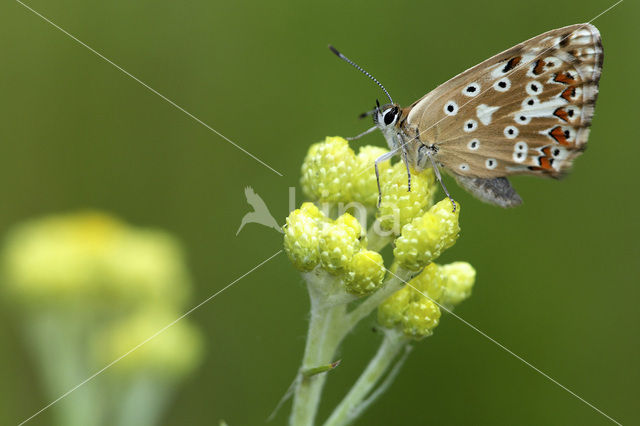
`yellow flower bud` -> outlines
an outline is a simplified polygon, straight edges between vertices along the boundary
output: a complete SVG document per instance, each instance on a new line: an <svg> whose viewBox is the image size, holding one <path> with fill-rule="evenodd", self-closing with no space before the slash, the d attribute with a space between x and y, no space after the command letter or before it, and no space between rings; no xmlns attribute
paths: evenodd
<svg viewBox="0 0 640 426"><path fill-rule="evenodd" d="M454 244L458 236L459 230L458 216L460 209L458 204L455 212L452 212L452 205L449 199L445 198L431 208L428 212L405 225L402 229L401 235L396 240L394 251L394 255L397 262L406 269L413 271L419 270L438 257L445 250Z"/></svg>
<svg viewBox="0 0 640 426"><path fill-rule="evenodd" d="M378 322L383 326L387 328L399 328L406 336L417 340L432 334L432 330L438 325L441 313L439 308L433 301L410 286L407 285L389 297L378 308Z"/></svg>
<svg viewBox="0 0 640 426"><path fill-rule="evenodd" d="M476 273L475 269L468 262L455 262L441 267L441 272L445 281L445 288L444 295L441 302L443 305L452 307L458 304L470 296L475 281Z"/></svg>
<svg viewBox="0 0 640 426"><path fill-rule="evenodd" d="M380 207L377 213L382 229L389 230L398 229L420 216L432 205L435 188L433 171L429 169L419 172L411 171L411 191L408 191L408 177L405 163L400 161L381 175L381 181L382 197Z"/></svg>
<svg viewBox="0 0 640 426"><path fill-rule="evenodd" d="M358 221L354 217L346 213L332 223L326 223L320 233L319 243L320 257L323 268L333 274L341 273L351 261L353 257L362 247L363 243L363 239L361 227Z"/></svg>
<svg viewBox="0 0 640 426"><path fill-rule="evenodd" d="M351 201L352 180L355 162L355 154L343 137L327 137L324 142L317 143L311 146L303 163L301 173L301 184L304 194L312 200L327 202L347 202Z"/></svg>
<svg viewBox="0 0 640 426"><path fill-rule="evenodd" d="M287 218L284 228L284 247L287 254L294 266L301 271L310 271L317 265L320 259L318 247L321 222L325 219L324 216L313 203L304 203L301 208L293 211Z"/></svg>
<svg viewBox="0 0 640 426"><path fill-rule="evenodd" d="M362 250L354 255L343 277L343 281L347 292L360 296L369 294L375 291L381 286L385 276L385 269L382 256L378 252L367 250Z"/></svg>
<svg viewBox="0 0 640 426"><path fill-rule="evenodd" d="M409 284L428 296L434 301L439 302L445 291L446 280L442 273L440 266L434 263L431 263L425 267L421 273L409 281Z"/></svg>
<svg viewBox="0 0 640 426"><path fill-rule="evenodd" d="M424 298L420 301L417 301L408 305L403 323L403 331L406 336L418 339L429 336L433 333L433 329L438 325L441 314L439 307L431 300Z"/></svg>

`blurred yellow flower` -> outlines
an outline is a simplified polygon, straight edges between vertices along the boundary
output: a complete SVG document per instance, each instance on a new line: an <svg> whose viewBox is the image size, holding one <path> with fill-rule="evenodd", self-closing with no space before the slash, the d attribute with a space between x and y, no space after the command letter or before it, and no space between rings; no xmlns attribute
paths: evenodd
<svg viewBox="0 0 640 426"><path fill-rule="evenodd" d="M78 213L52 216L27 222L16 227L7 236L2 253L3 280L6 291L27 306L83 309L84 304L93 310L99 305L133 305L154 303L160 300L181 307L189 293L189 279L178 243L165 232L134 228L106 214L97 212Z"/></svg>
<svg viewBox="0 0 640 426"><path fill-rule="evenodd" d="M140 374L149 374L155 378L169 380L181 377L193 371L202 359L203 351L202 334L186 318L176 321L180 314L171 308L153 307L138 312L106 327L94 335L92 352L97 366L106 365L137 347L138 348L113 365L113 370L125 375L134 376Z"/></svg>

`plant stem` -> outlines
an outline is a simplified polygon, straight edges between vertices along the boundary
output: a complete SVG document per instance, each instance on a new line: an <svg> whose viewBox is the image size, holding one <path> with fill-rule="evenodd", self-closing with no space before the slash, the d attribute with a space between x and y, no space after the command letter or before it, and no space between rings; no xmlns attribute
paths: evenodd
<svg viewBox="0 0 640 426"><path fill-rule="evenodd" d="M304 355L300 371L304 371L322 365L330 363L342 338L345 334L345 318L346 304L325 304L331 291L327 287L328 281L336 281L332 278L327 279L320 277L313 277L309 273L306 277L311 303L311 315ZM326 380L326 373L322 373L311 376L305 376L300 374L297 380L292 411L289 424L297 426L310 426L314 424L323 387Z"/></svg>
<svg viewBox="0 0 640 426"><path fill-rule="evenodd" d="M86 363L86 328L84 322L54 314L44 312L38 315L34 315L27 323L27 335L36 355L45 388L50 398L57 397L70 389L89 375ZM72 426L88 426L101 424L103 415L100 405L100 400L96 392L95 383L88 383L80 392L76 392L61 400L54 408L56 424Z"/></svg>
<svg viewBox="0 0 640 426"><path fill-rule="evenodd" d="M367 232L367 248L370 250L379 251L383 248L389 243L393 240L394 236L393 234L389 233L389 235L381 236L376 230L373 225Z"/></svg>
<svg viewBox="0 0 640 426"><path fill-rule="evenodd" d="M354 421L357 417L367 407L360 407L361 403L371 392L374 387L387 371L390 366L400 351L407 343L406 338L400 333L394 330L390 330L385 333L383 341L376 354L371 360L368 365L349 392L341 402L335 409L329 418L324 424L324 426L340 426L349 424Z"/></svg>

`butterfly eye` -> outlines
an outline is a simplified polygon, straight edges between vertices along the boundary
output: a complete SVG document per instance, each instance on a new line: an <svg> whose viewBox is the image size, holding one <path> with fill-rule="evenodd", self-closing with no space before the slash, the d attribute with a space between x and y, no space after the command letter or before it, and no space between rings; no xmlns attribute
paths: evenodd
<svg viewBox="0 0 640 426"><path fill-rule="evenodd" d="M397 110L398 109L394 108L385 112L383 120L385 125L391 125L394 121L396 117Z"/></svg>

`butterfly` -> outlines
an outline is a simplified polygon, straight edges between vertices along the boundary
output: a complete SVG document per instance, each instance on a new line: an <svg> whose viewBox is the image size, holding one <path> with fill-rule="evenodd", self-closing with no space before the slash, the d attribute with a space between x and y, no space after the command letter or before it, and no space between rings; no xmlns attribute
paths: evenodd
<svg viewBox="0 0 640 426"><path fill-rule="evenodd" d="M366 115L373 115L374 126L352 140L380 129L391 151L375 160L375 171L378 178L378 164L399 154L407 167L409 191L411 187L411 168L417 172L432 166L438 180L455 208L455 203L443 183L438 168L442 168L464 188L480 200L503 207L515 207L523 201L506 178L515 174L559 178L569 171L575 158L585 151L596 100L603 62L603 50L599 31L592 24L576 24L543 33L492 57L445 82L404 109L395 103L385 88L370 74L331 46L333 52L372 79L386 93L390 103L381 106L376 101L376 107ZM378 179L379 198L381 193Z"/></svg>

